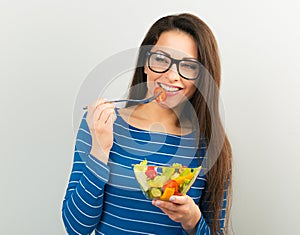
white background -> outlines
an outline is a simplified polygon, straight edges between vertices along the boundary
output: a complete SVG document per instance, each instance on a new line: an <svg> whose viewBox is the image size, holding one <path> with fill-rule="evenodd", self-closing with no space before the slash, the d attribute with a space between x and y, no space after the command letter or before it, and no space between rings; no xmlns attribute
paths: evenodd
<svg viewBox="0 0 300 235"><path fill-rule="evenodd" d="M75 100L83 82L90 72L102 61L116 53L139 45L148 27L161 16L171 13L188 12L195 13L209 25L215 34L219 45L223 71L222 96L224 107L224 123L234 151L234 198L232 210L232 226L236 235L267 235L296 234L299 230L299 218L300 178L299 169L300 115L299 44L300 40L299 25L299 3L295 1L258 0L246 1L195 1L191 0L153 1L93 1L89 0L7 1L0 2L0 58L1 142L0 234L41 234L45 235L65 234L61 218L61 205L71 168L74 139L73 126L73 114ZM127 88L126 84L119 87Z"/></svg>

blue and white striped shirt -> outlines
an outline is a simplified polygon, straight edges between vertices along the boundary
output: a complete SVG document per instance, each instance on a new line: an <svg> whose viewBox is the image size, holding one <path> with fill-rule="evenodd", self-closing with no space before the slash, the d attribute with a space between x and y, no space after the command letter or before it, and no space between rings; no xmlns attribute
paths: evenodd
<svg viewBox="0 0 300 235"><path fill-rule="evenodd" d="M200 152L200 163L205 153L205 147L198 148L195 144L195 132L182 136L142 130L128 124L117 111L117 118L113 126L114 136L113 146L110 152L108 164L103 163L90 154L91 144L91 135L84 115L77 134L73 166L62 208L62 217L68 234L91 234L94 230L96 235L105 234L111 235L152 234L172 235L186 234L179 223L173 221L158 208L152 205L151 201L145 198L134 176L132 164L136 164L145 159L151 164L160 165L169 165L175 162L192 167L200 166L196 152ZM200 174L188 193L198 205L200 200L200 208L202 215L197 228L197 235L211 234L209 226L211 222L210 212L205 210L206 205L201 203L201 198L206 191L206 177ZM224 225L226 199L224 197L222 216L220 219L222 229Z"/></svg>

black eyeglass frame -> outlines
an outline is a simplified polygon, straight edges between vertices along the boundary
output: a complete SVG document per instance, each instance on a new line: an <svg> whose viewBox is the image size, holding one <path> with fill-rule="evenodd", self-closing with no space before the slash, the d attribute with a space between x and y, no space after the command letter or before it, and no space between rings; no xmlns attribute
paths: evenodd
<svg viewBox="0 0 300 235"><path fill-rule="evenodd" d="M146 53L147 57L148 66L151 71L158 73L164 73L168 71L172 66L175 62L176 65L178 74L182 77L187 80L196 80L199 78L201 71L201 69L203 66L199 61L191 59L182 59L180 60L173 58L170 56L163 53L147 51ZM198 75L194 78L188 78L182 75L179 70L179 63L183 61L185 61L197 63L200 67ZM163 71L157 71L152 69L150 65L150 57L153 53L154 54L162 55L170 59L171 61L171 62L168 68Z"/></svg>

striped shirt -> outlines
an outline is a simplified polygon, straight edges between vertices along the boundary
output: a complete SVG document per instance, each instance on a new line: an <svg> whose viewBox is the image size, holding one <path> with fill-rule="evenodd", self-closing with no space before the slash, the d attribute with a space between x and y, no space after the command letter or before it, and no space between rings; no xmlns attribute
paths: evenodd
<svg viewBox="0 0 300 235"><path fill-rule="evenodd" d="M189 134L181 136L157 132L153 132L142 130L128 124L117 111L117 117L113 127L114 138L107 165L103 163L90 154L92 140L86 120L86 112L84 115L77 134L72 170L62 206L62 216L65 227L68 234L90 234L94 231L96 235L104 234L113 235L153 234L172 235L186 234L179 223L173 221L158 208L152 205L151 201L145 198L134 176L132 166L147 158L148 164L161 165L170 165L175 162L191 167L199 167L199 154L202 162L205 152L205 146L197 147L195 131ZM198 204L200 202L201 218L197 226L197 235L211 234L209 224L211 225L210 212L206 210L207 206L201 199L206 191L206 178L201 172L187 194ZM224 197L222 215L220 219L222 229L224 225L226 201Z"/></svg>

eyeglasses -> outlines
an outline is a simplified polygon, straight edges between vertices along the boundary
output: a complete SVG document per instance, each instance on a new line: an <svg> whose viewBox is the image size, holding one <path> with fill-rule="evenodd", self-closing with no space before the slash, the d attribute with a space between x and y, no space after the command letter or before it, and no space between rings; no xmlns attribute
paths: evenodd
<svg viewBox="0 0 300 235"><path fill-rule="evenodd" d="M178 74L185 79L190 80L194 80L198 78L202 67L201 63L195 60L191 59L186 59L178 60L171 57L165 54L158 52L147 52L148 60L148 66L151 71L158 73L163 73L169 70L174 63L176 64Z"/></svg>

